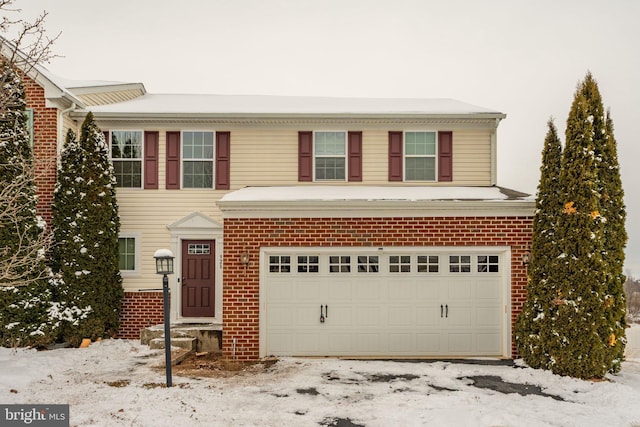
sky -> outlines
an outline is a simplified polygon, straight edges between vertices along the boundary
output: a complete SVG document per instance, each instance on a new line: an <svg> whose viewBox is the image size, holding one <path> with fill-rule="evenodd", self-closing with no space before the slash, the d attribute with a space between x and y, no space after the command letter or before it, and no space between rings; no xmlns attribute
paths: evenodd
<svg viewBox="0 0 640 427"><path fill-rule="evenodd" d="M454 363L450 361L425 361L413 363L405 361L344 360L328 358L282 358L265 370L257 364L239 373L201 369L180 373L180 367L173 367L171 388L163 387L166 380L164 368L159 366L164 357L163 350L152 350L136 341L104 340L82 349L70 348L42 351L31 349L0 348L0 405L19 404L28 412L32 404L69 404L70 426L262 426L269 427L292 426L308 427L346 425L376 427L397 426L509 426L530 427L637 426L640 421L640 360L637 353L630 353L640 336L640 328L636 325L628 330L627 358L619 374L609 375L605 381L584 381L524 367L518 360L517 367L486 364ZM479 386L493 379L505 382L504 393ZM530 391L537 389L547 396L521 395L514 392L517 384ZM8 417L3 409L0 413L0 423Z"/></svg>
<svg viewBox="0 0 640 427"><path fill-rule="evenodd" d="M498 185L535 194L547 121L553 118L563 141L565 124L577 85L590 70L598 83L605 107L610 109L613 120L627 208L627 273L640 278L640 190L640 168L635 165L640 153L633 127L640 114L640 2L633 0L598 1L592 0L467 0L183 0L179 2L162 0L14 0L24 19L32 19L44 10L48 12L46 28L51 36L62 32L53 49L60 56L45 66L62 78L84 80L93 79L144 83L148 93L185 93L432 98L451 98L507 113L498 130Z"/></svg>

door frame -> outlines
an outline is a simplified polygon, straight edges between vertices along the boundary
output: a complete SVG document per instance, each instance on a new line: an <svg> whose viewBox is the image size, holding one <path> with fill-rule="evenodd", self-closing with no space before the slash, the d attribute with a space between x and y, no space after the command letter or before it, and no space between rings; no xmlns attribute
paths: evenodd
<svg viewBox="0 0 640 427"><path fill-rule="evenodd" d="M216 279L216 263L217 259L216 248L216 244L215 240L203 239L181 239L181 248L182 262L180 267L182 272L184 274L185 264L185 256L188 257L188 246L191 244L210 244L209 254L197 254L196 257L207 257L212 263L211 279L212 292L213 304L214 318L216 311L216 290L217 286ZM177 277L178 289L180 293L181 305L179 312L181 316L190 319L200 317L198 316L188 316L184 315L185 308L184 304L185 280L185 275L183 274L181 276Z"/></svg>
<svg viewBox="0 0 640 427"><path fill-rule="evenodd" d="M267 296L267 279L268 257L270 255L295 253L297 255L307 253L327 253L354 252L358 251L369 254L393 254L398 253L405 254L425 251L437 253L462 254L477 254L488 251L500 253L502 269L501 274L503 307L502 318L502 358L510 358L512 343L511 337L512 333L511 320L512 306L511 283L511 246L398 246L376 247L342 247L338 246L322 247L303 247L290 246L286 247L260 247L259 295L259 357L267 357L267 309L268 305Z"/></svg>
<svg viewBox="0 0 640 427"><path fill-rule="evenodd" d="M170 280L169 284L171 292L171 307L170 314L172 323L204 323L218 325L222 325L222 278L223 242L223 229L222 224L199 212L194 212L167 226L171 233L171 249L175 256L174 264L175 273L169 276ZM189 240L214 240L215 259L214 272L214 309L215 317L182 317L182 285L179 280L182 276L182 243Z"/></svg>

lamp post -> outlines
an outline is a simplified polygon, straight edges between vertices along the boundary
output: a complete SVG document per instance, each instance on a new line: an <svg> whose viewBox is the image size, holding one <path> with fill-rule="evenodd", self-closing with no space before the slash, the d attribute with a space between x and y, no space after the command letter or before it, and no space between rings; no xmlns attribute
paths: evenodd
<svg viewBox="0 0 640 427"><path fill-rule="evenodd" d="M167 275L174 273L173 261L174 259L173 253L167 249L159 249L153 254L156 261L156 274L163 274L163 295L164 317L165 354L166 378L166 387L172 387L171 356L170 318L169 307L169 288Z"/></svg>

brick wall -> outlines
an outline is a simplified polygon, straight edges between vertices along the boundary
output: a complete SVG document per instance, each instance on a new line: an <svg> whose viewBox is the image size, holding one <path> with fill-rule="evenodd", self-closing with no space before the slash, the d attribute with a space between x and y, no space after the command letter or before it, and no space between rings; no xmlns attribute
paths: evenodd
<svg viewBox="0 0 640 427"><path fill-rule="evenodd" d="M258 260L260 247L295 246L313 246L317 247L338 246L365 247L390 246L511 246L511 258L512 325L526 297L526 269L522 264L522 256L529 246L531 238L531 217L432 217L428 218L342 218L262 219L224 219L223 324L223 353L230 357L234 338L236 342L235 357L245 360L257 359L259 355L259 269ZM253 263L246 271L239 261L240 253L249 251ZM511 352L515 356L515 347Z"/></svg>
<svg viewBox="0 0 640 427"><path fill-rule="evenodd" d="M52 216L51 205L53 201L53 192L55 187L56 175L57 140L58 134L57 119L58 109L45 107L44 89L26 75L21 74L28 108L34 108L34 159L36 178L36 183L38 190L38 212L50 225Z"/></svg>
<svg viewBox="0 0 640 427"><path fill-rule="evenodd" d="M139 339L141 330L147 327L164 323L163 310L163 292L125 292L124 295L120 319L120 328L118 332L118 337L125 339Z"/></svg>

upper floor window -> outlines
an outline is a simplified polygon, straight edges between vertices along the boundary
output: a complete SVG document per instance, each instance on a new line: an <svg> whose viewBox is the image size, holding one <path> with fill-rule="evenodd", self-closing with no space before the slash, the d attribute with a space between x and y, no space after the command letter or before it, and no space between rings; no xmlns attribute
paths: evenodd
<svg viewBox="0 0 640 427"><path fill-rule="evenodd" d="M213 188L214 148L214 136L213 132L199 131L183 131L182 136L182 143L183 179L182 184L183 188Z"/></svg>
<svg viewBox="0 0 640 427"><path fill-rule="evenodd" d="M346 132L329 132L323 131L314 133L315 138L314 145L315 175L315 179L319 181L324 180L337 180L344 181L346 176Z"/></svg>
<svg viewBox="0 0 640 427"><path fill-rule="evenodd" d="M142 172L143 156L142 150L143 144L143 133L140 131L110 131L110 152L114 168L114 172L118 187L135 188L142 188L142 182L143 170Z"/></svg>
<svg viewBox="0 0 640 427"><path fill-rule="evenodd" d="M405 164L405 181L436 181L436 132L405 132L405 142L404 146Z"/></svg>
<svg viewBox="0 0 640 427"><path fill-rule="evenodd" d="M388 170L388 178L390 182L436 182L453 182L453 131L438 131L389 131Z"/></svg>

